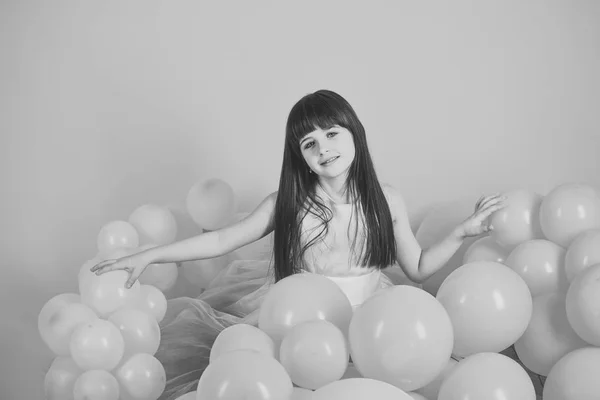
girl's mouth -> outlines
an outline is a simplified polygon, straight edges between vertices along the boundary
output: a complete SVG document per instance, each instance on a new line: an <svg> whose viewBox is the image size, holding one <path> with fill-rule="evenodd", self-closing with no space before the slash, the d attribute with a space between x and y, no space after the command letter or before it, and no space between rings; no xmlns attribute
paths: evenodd
<svg viewBox="0 0 600 400"><path fill-rule="evenodd" d="M321 163L320 165L325 166L329 165L336 161L339 157L340 156L334 156Z"/></svg>

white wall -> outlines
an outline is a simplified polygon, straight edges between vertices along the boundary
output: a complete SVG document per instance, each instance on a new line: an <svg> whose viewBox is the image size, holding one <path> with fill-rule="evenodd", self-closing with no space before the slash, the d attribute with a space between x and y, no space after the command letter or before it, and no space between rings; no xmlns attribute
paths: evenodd
<svg viewBox="0 0 600 400"><path fill-rule="evenodd" d="M98 229L109 220L126 218L136 206L146 203L181 205L189 188L196 180L218 176L235 187L242 211L248 211L277 186L287 112L303 94L325 87L339 92L353 104L366 127L370 145L381 178L403 190L415 226L429 205L441 201L522 187L545 193L559 183L576 180L598 185L600 76L600 3L592 1L415 2L399 1L258 2L144 1L13 1L0 3L0 154L2 179L0 304L2 317L0 339L2 399L41 399L43 375L52 358L37 336L36 317L43 304L54 294L76 290L76 274L82 263L94 255Z"/></svg>

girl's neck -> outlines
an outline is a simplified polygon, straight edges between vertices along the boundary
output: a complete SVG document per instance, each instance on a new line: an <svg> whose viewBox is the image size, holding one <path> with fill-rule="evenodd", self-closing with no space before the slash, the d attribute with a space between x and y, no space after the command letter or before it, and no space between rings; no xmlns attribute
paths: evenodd
<svg viewBox="0 0 600 400"><path fill-rule="evenodd" d="M324 196L328 200L334 204L351 204L352 200L346 186L345 182L333 182L318 180L317 182L317 186L319 190Z"/></svg>

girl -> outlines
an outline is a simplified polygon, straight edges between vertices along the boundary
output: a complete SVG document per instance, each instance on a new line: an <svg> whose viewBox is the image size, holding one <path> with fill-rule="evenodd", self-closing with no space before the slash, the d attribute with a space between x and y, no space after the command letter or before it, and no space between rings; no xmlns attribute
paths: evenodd
<svg viewBox="0 0 600 400"><path fill-rule="evenodd" d="M158 247L116 260L106 260L90 269L98 274L114 270L126 270L131 275L126 285L130 287L149 264L178 262L216 257L228 253L259 239L274 231L273 266L267 261L235 261L222 271L197 299L181 298L169 300L167 315L161 324L161 345L156 355L167 371L167 387L162 398L171 400L196 388L197 382L208 363L211 346L220 331L234 323L257 323L260 304L270 285L288 276L298 273L315 273L327 276L339 285L355 308L376 291L393 284L381 270L399 268L412 282L421 283L441 268L461 245L466 237L479 235L492 229L484 223L492 213L503 207L503 198L497 195L480 198L475 207L475 212L454 229L445 239L427 249L421 249L412 232L402 196L393 188L379 184L368 148L364 128L350 104L338 94L327 90L321 90L304 97L293 106L287 121L284 155L278 191L269 195L247 218L231 226L171 244Z"/></svg>

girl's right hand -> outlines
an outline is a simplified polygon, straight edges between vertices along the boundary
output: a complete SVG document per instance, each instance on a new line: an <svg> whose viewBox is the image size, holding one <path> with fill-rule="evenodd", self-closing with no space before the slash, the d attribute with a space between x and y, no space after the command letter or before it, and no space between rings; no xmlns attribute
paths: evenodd
<svg viewBox="0 0 600 400"><path fill-rule="evenodd" d="M126 288L131 288L132 286L150 263L150 261L146 259L144 252L140 252L135 254L117 259L105 260L93 266L89 271L96 273L96 275L101 275L109 271L124 270L130 275L125 285Z"/></svg>

